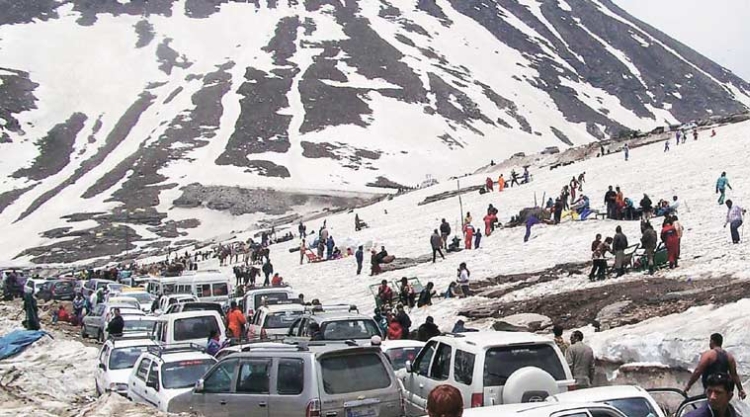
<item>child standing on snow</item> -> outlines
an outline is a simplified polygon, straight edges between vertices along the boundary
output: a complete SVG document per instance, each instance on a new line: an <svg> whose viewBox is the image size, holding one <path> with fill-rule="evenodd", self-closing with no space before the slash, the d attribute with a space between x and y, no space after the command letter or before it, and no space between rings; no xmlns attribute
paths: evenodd
<svg viewBox="0 0 750 417"><path fill-rule="evenodd" d="M664 152L668 152L670 149L669 145L669 141L668 140L666 141L665 142ZM679 138L678 141L679 143Z"/></svg>

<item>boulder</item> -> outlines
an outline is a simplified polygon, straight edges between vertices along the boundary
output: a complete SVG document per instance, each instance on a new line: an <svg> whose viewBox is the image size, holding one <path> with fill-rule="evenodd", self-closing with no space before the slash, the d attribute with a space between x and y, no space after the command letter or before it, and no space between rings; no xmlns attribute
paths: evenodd
<svg viewBox="0 0 750 417"><path fill-rule="evenodd" d="M616 327L616 323L619 322L622 318L623 311L633 303L629 300L623 300L625 301L620 301L607 306L601 309L597 315L596 321L600 323L603 331L611 327Z"/></svg>
<svg viewBox="0 0 750 417"><path fill-rule="evenodd" d="M504 317L493 324L493 329L500 331L524 331L535 332L552 326L552 320L548 317L540 314L530 313L521 313Z"/></svg>

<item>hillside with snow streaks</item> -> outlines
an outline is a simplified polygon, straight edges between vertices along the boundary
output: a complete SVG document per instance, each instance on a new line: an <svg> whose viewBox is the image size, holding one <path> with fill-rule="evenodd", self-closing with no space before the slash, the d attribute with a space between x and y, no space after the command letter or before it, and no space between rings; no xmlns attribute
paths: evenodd
<svg viewBox="0 0 750 417"><path fill-rule="evenodd" d="M442 179L517 153L588 143L628 129L650 130L656 126L745 111L750 104L750 85L694 51L632 17L607 0L377 0L258 0L59 1L0 2L0 147L5 157L0 160L0 219L4 260L42 263L75 261L202 239L247 228L264 219L366 203L385 187L412 186L429 174Z"/></svg>

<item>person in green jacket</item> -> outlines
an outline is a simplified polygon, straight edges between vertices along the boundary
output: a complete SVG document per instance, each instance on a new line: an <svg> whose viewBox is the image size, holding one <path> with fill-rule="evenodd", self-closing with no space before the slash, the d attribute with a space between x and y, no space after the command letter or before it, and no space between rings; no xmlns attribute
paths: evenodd
<svg viewBox="0 0 750 417"><path fill-rule="evenodd" d="M726 188L732 189L731 185L730 185L726 176L726 172L722 172L716 183L716 193L720 193L720 196L718 200L718 205L723 205L725 198L725 192Z"/></svg>

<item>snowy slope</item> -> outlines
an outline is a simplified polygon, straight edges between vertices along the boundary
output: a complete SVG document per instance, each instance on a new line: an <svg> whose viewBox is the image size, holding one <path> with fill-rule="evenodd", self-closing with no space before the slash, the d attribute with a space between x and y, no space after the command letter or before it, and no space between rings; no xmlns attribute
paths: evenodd
<svg viewBox="0 0 750 417"><path fill-rule="evenodd" d="M607 0L547 1L529 0L253 1L162 0L150 2L107 1L93 3L77 0L13 5L0 20L0 148L8 157L0 159L0 222L13 238L15 249L8 260L33 247L22 258L45 262L66 262L112 255L147 245L160 241L200 240L217 231L243 230L264 217L349 205L297 198L343 191L367 197L385 187L414 186L430 174L441 180L513 154L586 143L630 129L649 130L657 126L738 112L750 105L750 85L719 66L628 15ZM258 188L270 187L295 201L277 208L253 207L226 214L237 201L224 187L237 186L253 199Z"/></svg>

